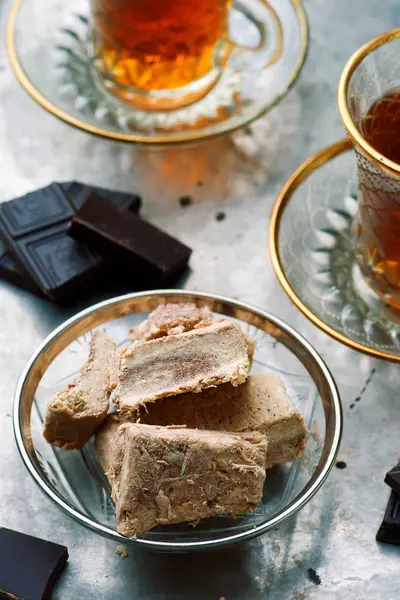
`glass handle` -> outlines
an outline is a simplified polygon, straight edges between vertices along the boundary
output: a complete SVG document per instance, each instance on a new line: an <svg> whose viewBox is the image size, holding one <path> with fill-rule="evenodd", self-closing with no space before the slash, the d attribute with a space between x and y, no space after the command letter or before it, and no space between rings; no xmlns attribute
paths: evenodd
<svg viewBox="0 0 400 600"><path fill-rule="evenodd" d="M257 28L259 39L257 44L253 46L244 44L236 40L230 35L228 35L228 43L231 49L229 64L238 70L262 70L269 67L278 61L283 52L283 27L276 11L267 0L246 0L243 2L236 2L235 7L247 20L250 23Z"/></svg>

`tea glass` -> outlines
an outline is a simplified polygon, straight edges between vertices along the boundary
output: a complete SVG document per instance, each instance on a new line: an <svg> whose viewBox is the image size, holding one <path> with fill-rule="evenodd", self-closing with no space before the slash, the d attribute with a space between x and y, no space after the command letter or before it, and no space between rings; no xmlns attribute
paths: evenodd
<svg viewBox="0 0 400 600"><path fill-rule="evenodd" d="M354 147L356 157L359 187L358 198L359 207L353 225L356 259L359 270L355 275L355 287L362 291L367 288L394 313L400 312L400 165L394 162L371 146L363 134L362 123L372 107L383 95L396 89L400 90L400 65L398 59L400 48L400 27L373 39L360 48L349 60L341 76L338 91L338 101L340 115Z"/></svg>

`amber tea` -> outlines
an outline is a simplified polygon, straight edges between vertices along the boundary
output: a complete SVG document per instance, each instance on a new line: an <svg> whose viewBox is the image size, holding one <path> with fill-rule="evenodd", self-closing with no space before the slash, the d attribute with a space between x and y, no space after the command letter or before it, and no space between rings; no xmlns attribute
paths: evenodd
<svg viewBox="0 0 400 600"><path fill-rule="evenodd" d="M209 73L213 67L218 44L225 37L230 0L91 0L94 50L98 66L115 83L125 87L134 87L144 91L176 89L187 85Z"/></svg>
<svg viewBox="0 0 400 600"><path fill-rule="evenodd" d="M383 296L398 297L400 292L400 180L371 168L370 164L361 154L357 153L359 169L360 205L356 229L360 266L374 288ZM400 90L388 92L374 103L360 122L360 131L369 144L388 159L400 164Z"/></svg>
<svg viewBox="0 0 400 600"><path fill-rule="evenodd" d="M361 125L361 132L369 143L378 151L389 159L400 164L400 90L395 90L387 93L372 105L367 114L362 120Z"/></svg>

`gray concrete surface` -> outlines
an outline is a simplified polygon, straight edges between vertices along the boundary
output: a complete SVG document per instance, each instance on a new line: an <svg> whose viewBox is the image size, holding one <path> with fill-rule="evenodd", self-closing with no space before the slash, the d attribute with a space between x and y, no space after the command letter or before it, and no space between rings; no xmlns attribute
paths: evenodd
<svg viewBox="0 0 400 600"><path fill-rule="evenodd" d="M0 281L0 524L69 545L70 562L54 591L55 600L141 599L146 600L306 600L310 599L391 600L399 597L400 549L376 544L375 537L389 494L382 477L400 455L399 426L400 417L399 368L356 353L336 343L309 323L291 304L275 279L267 250L268 217L274 200L285 178L310 154L343 135L335 98L338 78L348 56L369 38L400 23L399 0L305 0L311 28L310 54L301 76L285 100L252 128L253 136L240 134L186 148L148 150L97 139L68 127L36 106L17 84L6 61L3 35L0 39L0 199L7 199L55 180L75 179L138 192L144 197L143 215L193 246L192 274L181 284L189 288L231 295L266 308L291 323L314 344L332 370L342 393L345 418L344 436L339 458L348 465L343 471L335 468L317 497L289 524L246 545L219 553L185 556L170 556L131 551L124 561L116 552L116 546L77 525L44 498L24 469L14 443L10 416L14 389L27 359L44 337L70 313ZM188 194L193 196L193 205L182 209L177 198ZM0 25L4 20L5 0L0 0ZM219 223L214 216L223 210L227 217Z"/></svg>

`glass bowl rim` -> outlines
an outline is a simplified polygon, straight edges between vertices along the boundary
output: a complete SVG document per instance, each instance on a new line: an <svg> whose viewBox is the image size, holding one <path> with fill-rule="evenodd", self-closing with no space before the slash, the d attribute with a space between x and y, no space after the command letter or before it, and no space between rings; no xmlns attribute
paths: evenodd
<svg viewBox="0 0 400 600"><path fill-rule="evenodd" d="M80 312L57 327L42 343L29 361L19 381L15 395L13 411L14 434L19 453L27 470L48 498L76 521L95 532L120 544L131 544L152 550L182 552L219 548L248 540L268 531L294 515L305 506L322 486L333 466L339 449L342 430L342 410L340 396L333 378L324 361L305 338L282 320L259 308L227 297L194 291L182 290L157 290L150 292L133 293L103 301ZM319 462L308 482L297 496L284 508L272 517L248 530L221 538L189 542L167 542L136 538L127 538L82 513L69 503L48 481L36 457L31 434L31 410L35 393L43 375L55 357L79 336L104 323L137 312L146 312L167 301L192 301L202 305L207 305L213 310L255 325L270 335L283 341L284 345L297 356L313 379L319 393L320 400L323 404L326 427L324 445ZM299 348L298 355L284 340Z"/></svg>

